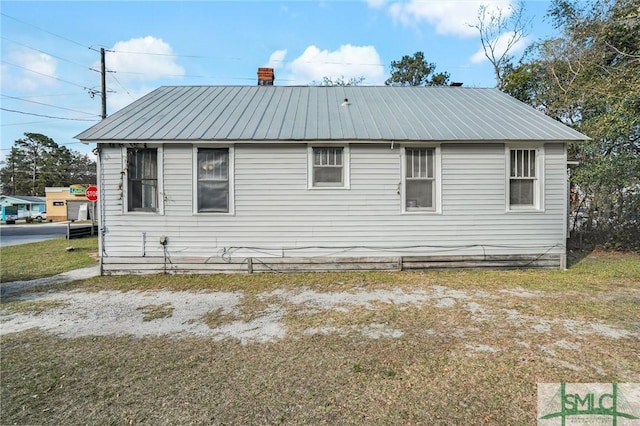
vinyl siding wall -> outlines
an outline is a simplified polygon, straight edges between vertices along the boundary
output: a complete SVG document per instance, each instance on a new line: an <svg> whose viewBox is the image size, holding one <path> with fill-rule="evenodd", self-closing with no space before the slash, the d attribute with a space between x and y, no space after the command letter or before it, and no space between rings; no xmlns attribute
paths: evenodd
<svg viewBox="0 0 640 426"><path fill-rule="evenodd" d="M126 180L122 146L102 145L101 169L103 206L103 262L108 266L110 258L135 258L142 263L148 258L196 258L208 261L253 257L259 258L324 256L329 257L537 255L564 255L566 203L566 156L564 143L545 144L544 212L507 212L505 203L506 167L505 144L441 144L441 213L402 214L400 190L401 178L401 147L396 143L392 148L390 144L350 144L350 189L308 189L307 144L281 144L275 145L235 144L234 149L234 214L193 213L193 146L189 144L164 144L161 161L163 213L126 213ZM168 244L164 248L159 242L161 235L167 236Z"/></svg>

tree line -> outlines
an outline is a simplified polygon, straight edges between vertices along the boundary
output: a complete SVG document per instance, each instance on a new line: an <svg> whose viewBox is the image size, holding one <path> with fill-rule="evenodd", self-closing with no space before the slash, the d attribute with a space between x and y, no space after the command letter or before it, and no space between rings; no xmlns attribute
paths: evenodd
<svg viewBox="0 0 640 426"><path fill-rule="evenodd" d="M553 0L547 14L560 36L535 42L529 46L520 60L503 63L498 88L590 137L591 141L569 145L569 158L577 161L578 165L572 172L573 201L572 208L577 217L575 231L589 243L640 251L640 11L637 0L587 0L581 1Z"/></svg>
<svg viewBox="0 0 640 426"><path fill-rule="evenodd" d="M56 143L53 139L38 133L25 133L23 138L16 140L10 152L5 159L0 170L0 183L3 195L22 195L45 196L45 187L65 187L74 184L96 184L96 162L88 156L69 149Z"/></svg>

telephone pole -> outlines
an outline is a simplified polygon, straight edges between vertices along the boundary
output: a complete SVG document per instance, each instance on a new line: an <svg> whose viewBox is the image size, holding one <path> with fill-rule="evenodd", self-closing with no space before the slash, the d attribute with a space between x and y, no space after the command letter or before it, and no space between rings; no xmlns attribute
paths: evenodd
<svg viewBox="0 0 640 426"><path fill-rule="evenodd" d="M107 115L106 98L106 76L105 53L105 49L101 47L100 51L101 57L101 99L102 103L101 116L102 119L105 119Z"/></svg>

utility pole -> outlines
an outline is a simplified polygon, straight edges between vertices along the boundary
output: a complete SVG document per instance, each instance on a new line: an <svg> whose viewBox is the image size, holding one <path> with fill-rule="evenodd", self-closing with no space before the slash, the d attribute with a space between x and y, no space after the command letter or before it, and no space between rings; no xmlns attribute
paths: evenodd
<svg viewBox="0 0 640 426"><path fill-rule="evenodd" d="M106 103L106 76L105 53L105 49L101 47L100 51L101 57L101 96L102 106L101 119L105 119L107 115L106 108L107 110Z"/></svg>
<svg viewBox="0 0 640 426"><path fill-rule="evenodd" d="M31 194L32 196L36 196L36 188L35 190L36 182L36 178L37 162L38 152L36 147L34 145L33 150L33 158L32 179L32 183Z"/></svg>
<svg viewBox="0 0 640 426"><path fill-rule="evenodd" d="M12 148L11 162L12 168L11 182L12 184L12 191L11 195L16 195L16 188L15 169L15 155L14 157L15 152L15 148Z"/></svg>

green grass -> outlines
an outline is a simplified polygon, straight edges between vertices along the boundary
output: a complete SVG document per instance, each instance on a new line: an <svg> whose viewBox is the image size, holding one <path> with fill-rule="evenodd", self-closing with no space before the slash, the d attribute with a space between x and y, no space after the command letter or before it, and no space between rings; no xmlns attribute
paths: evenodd
<svg viewBox="0 0 640 426"><path fill-rule="evenodd" d="M493 271L465 270L451 271L233 275L123 276L103 277L52 287L56 291L144 290L234 291L242 294L241 303L232 313L213 309L203 320L210 328L261 317L273 303L285 310L286 337L269 343L240 345L239 340L168 336L164 337L91 336L78 338L62 338L34 329L2 336L0 424L209 424L313 424L378 425L413 424L444 425L521 425L536 424L536 384L552 382L640 382L640 255L600 251L589 255L566 271ZM347 311L309 310L268 294L276 288L294 293L303 287L320 292L360 292L378 290L432 291L435 285L472 295L480 291L485 295L477 300L494 319L479 321L461 301L448 308L373 302L371 309L356 305ZM400 338L365 338L361 330L372 323L405 332ZM143 313L159 324L174 313L172 304L143 305ZM595 323L633 333L621 338L587 333ZM305 329L331 327L341 332L307 335ZM509 312L519 312L524 323L505 321ZM535 331L535 324L548 324L548 332ZM566 328L565 321L582 325L583 329Z"/></svg>
<svg viewBox="0 0 640 426"><path fill-rule="evenodd" d="M62 238L40 242L4 247L0 248L0 281L5 282L34 279L51 276L64 272L96 264L96 259L98 248L97 238L86 238L69 240ZM74 247L74 251L67 251L66 247Z"/></svg>

